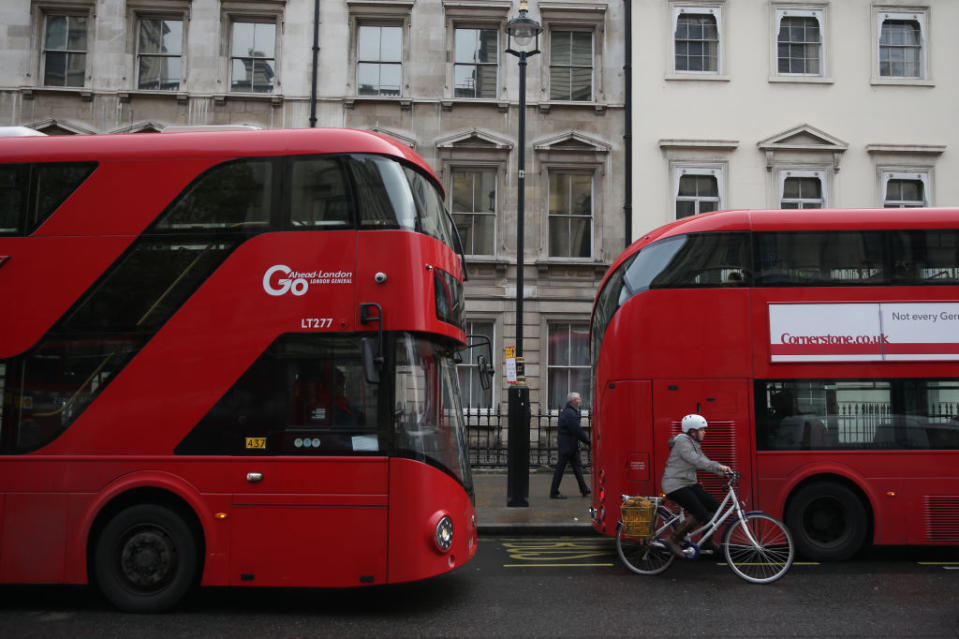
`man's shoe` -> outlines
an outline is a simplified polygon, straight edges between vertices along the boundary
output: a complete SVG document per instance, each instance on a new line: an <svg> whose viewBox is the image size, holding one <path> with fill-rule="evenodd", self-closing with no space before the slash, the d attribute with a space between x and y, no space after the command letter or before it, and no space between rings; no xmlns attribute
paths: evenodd
<svg viewBox="0 0 959 639"><path fill-rule="evenodd" d="M550 495L550 499L566 499L568 498L564 495L557 493L558 494L554 494Z"/></svg>
<svg viewBox="0 0 959 639"><path fill-rule="evenodd" d="M582 497L586 497L590 496L591 492L589 489L584 490L586 491L581 492Z"/></svg>

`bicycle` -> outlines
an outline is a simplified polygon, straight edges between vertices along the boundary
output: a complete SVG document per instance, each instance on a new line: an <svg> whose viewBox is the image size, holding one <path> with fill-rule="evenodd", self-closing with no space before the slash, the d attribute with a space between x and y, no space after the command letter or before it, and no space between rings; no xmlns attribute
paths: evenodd
<svg viewBox="0 0 959 639"><path fill-rule="evenodd" d="M688 559L697 559L700 555L700 547L691 541L691 537L709 538L731 517L736 516L725 531L720 546L732 571L748 582L764 584L773 582L782 577L791 567L796 552L790 532L779 519L759 511L744 511L735 489L741 475L734 472L729 474L726 486L727 493L716 512L708 522L688 534L683 544L684 552ZM625 515L618 524L616 544L620 559L634 572L645 575L654 575L664 572L676 558L663 541L664 537L676 530L685 517L684 509L673 510L662 497L644 497L653 503L654 511L648 521L630 522ZM623 494L624 512L627 500L637 498Z"/></svg>

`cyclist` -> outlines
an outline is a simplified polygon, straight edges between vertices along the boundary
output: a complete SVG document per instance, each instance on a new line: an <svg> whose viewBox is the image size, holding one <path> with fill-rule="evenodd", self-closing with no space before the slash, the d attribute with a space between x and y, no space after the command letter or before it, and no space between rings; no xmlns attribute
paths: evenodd
<svg viewBox="0 0 959 639"><path fill-rule="evenodd" d="M708 458L702 451L700 444L704 439L708 421L699 414L689 414L682 418L682 433L668 440L671 451L662 477L661 488L668 498L686 509L687 518L673 534L664 540L671 552L681 558L685 557L681 545L687 533L708 520L717 509L719 505L715 499L706 493L702 486L697 482L696 472L700 469L710 471L718 475L728 474L732 472L729 467ZM699 548L708 552L715 551L715 545L711 539L702 539Z"/></svg>

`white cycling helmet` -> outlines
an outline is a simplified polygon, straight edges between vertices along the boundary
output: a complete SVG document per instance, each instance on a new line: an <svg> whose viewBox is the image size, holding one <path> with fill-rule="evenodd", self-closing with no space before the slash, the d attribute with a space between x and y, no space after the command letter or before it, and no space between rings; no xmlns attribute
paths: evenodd
<svg viewBox="0 0 959 639"><path fill-rule="evenodd" d="M687 433L691 430L697 430L705 428L708 426L706 419L700 415L696 414L690 414L683 417L681 424L682 424L682 432Z"/></svg>

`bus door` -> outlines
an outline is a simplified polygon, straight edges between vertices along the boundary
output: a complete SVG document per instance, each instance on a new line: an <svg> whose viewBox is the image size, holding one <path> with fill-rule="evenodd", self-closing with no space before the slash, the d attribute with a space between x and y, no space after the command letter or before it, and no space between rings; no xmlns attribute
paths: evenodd
<svg viewBox="0 0 959 639"><path fill-rule="evenodd" d="M388 461L385 457L342 457L329 459L249 458L233 463L234 485L230 581L232 585L307 587L320 582L329 587L340 587L387 583Z"/></svg>
<svg viewBox="0 0 959 639"><path fill-rule="evenodd" d="M354 334L301 333L282 336L254 363L201 424L196 443L184 443L195 452L216 452L221 441L231 455L229 489L233 496L230 582L236 585L309 586L321 583L331 587L386 583L389 491L389 470L383 423L379 416L380 387L366 382L359 340Z"/></svg>
<svg viewBox="0 0 959 639"><path fill-rule="evenodd" d="M613 465L617 466L621 464L625 471L624 483L620 486L611 486L614 496L622 493L633 495L654 495L652 487L658 484L658 478L653 478L650 458L655 448L652 439L652 396L650 380L614 380L600 390L601 398L600 405L606 408L602 414L594 413L594 459L614 460ZM594 464L594 474L602 470Z"/></svg>
<svg viewBox="0 0 959 639"><path fill-rule="evenodd" d="M749 405L748 382L744 380L655 380L654 385L654 439L655 443L654 470L657 482L661 479L669 453L668 440L680 431L682 417L691 413L700 413L710 423L702 447L706 457L732 467L743 475L738 488L740 499L747 499L747 507L752 501L752 444L749 425ZM725 496L723 479L709 472L701 472L697 475L707 492L720 500Z"/></svg>

